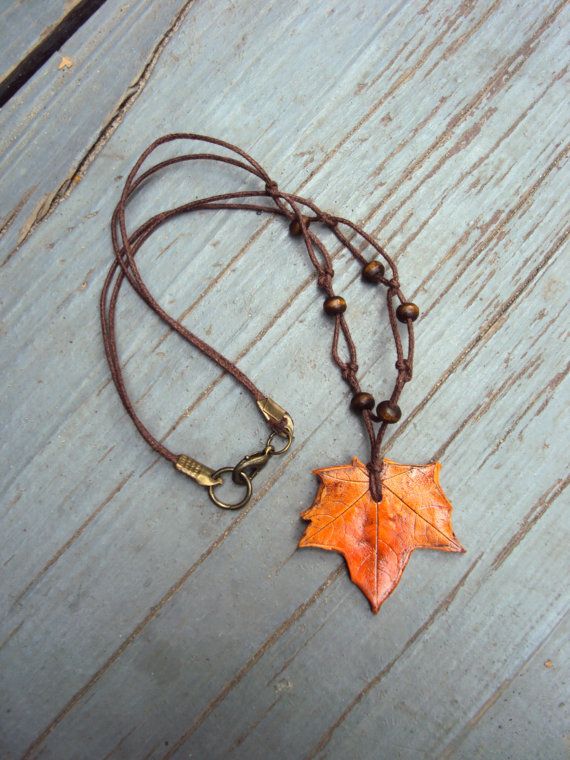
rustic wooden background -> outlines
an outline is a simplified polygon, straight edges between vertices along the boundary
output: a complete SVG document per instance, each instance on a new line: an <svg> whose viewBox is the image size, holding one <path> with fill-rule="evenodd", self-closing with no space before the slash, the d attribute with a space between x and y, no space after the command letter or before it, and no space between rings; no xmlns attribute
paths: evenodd
<svg viewBox="0 0 570 760"><path fill-rule="evenodd" d="M12 758L463 758L564 759L570 748L568 677L568 503L564 504L569 455L565 343L568 316L569 130L568 34L570 11L565 2L516 0L334 1L107 0L91 14L73 0L3 0L0 11L2 84L10 96L1 112L2 450L0 677L1 760ZM298 517L317 491L312 469L367 454L358 421L347 414L347 391L328 355L331 336L303 247L279 224L245 214L203 214L166 225L140 255L160 301L239 365L295 418L297 438L289 456L258 477L254 501L238 514L215 509L204 493L153 454L127 419L109 378L99 333L98 296L110 259L109 218L125 176L139 152L156 136L177 129L224 137L253 153L283 187L315 198L321 206L361 221L397 256L406 293L420 304L416 377L403 396L404 418L385 447L397 461L443 460L442 482L455 506L455 529L469 553L415 552L396 593L374 617L336 554L294 548L304 528ZM120 308L119 339L131 391L147 424L172 446L219 466L234 462L260 445L266 430L249 397L127 295ZM381 398L394 373L383 306L362 289L354 263L339 255L336 267L339 289L348 297L365 385ZM131 219L207 191L254 185L229 168L176 168L139 194Z"/></svg>

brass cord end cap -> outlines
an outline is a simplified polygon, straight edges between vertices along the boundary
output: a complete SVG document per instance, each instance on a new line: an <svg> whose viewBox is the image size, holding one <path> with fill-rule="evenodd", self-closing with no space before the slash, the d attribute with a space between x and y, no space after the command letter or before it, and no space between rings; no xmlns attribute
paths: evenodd
<svg viewBox="0 0 570 760"><path fill-rule="evenodd" d="M221 477L214 477L215 470L201 463L189 456L182 454L177 459L174 465L176 469L192 479L202 486L207 487L217 485L221 485L222 481Z"/></svg>
<svg viewBox="0 0 570 760"><path fill-rule="evenodd" d="M292 419L288 412L276 402L272 399L267 397L256 402L262 414L267 421L271 423L277 423L284 422L284 433L293 439L294 429L294 424Z"/></svg>

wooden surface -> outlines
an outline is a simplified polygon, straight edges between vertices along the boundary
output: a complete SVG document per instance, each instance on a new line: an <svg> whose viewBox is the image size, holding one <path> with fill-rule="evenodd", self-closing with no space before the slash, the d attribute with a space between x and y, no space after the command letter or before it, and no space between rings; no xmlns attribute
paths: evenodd
<svg viewBox="0 0 570 760"><path fill-rule="evenodd" d="M2 110L2 451L0 671L2 758L479 758L556 759L568 756L568 458L566 325L568 318L568 8L564 3L437 2L115 2L109 0L61 49L75 64L62 72L54 55ZM303 529L298 513L311 504L318 484L310 470L367 455L362 429L347 411L347 391L328 355L331 334L305 253L281 224L250 215L205 214L167 224L141 252L141 264L162 304L231 358L295 417L297 438L289 456L257 477L255 499L238 514L215 509L202 492L152 453L126 417L109 378L99 333L97 298L110 260L109 219L125 175L141 150L160 133L186 129L226 138L251 152L284 188L314 197L320 205L364 223L397 258L405 293L420 305L415 379L402 396L403 419L387 442L386 452L399 462L442 460L441 482L455 507L454 527L468 554L415 552L396 592L375 617L335 554L295 548ZM120 306L119 341L130 390L145 421L168 445L219 467L259 447L267 431L249 398L179 338L169 335L129 292ZM380 399L394 376L383 302L372 300L351 260L337 256L335 282L350 304L350 322L359 348L361 383ZM129 223L197 194L245 185L233 169L176 168L139 193Z"/></svg>
<svg viewBox="0 0 570 760"><path fill-rule="evenodd" d="M3 0L0 4L0 26L2 30L2 45L0 49L0 84L4 81L17 67L23 60L32 55L51 33L61 25L69 14L81 4L81 0L17 0L13 3L9 0Z"/></svg>

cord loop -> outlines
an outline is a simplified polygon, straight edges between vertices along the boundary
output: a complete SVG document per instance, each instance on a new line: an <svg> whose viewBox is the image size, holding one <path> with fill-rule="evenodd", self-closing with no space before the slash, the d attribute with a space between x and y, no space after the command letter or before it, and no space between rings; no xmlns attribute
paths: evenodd
<svg viewBox="0 0 570 760"><path fill-rule="evenodd" d="M144 150L129 173L112 218L111 231L115 259L110 268L101 291L100 314L104 346L113 381L123 405L141 435L153 449L198 483L208 488L211 498L223 508L236 509L248 503L252 490L252 478L271 456L287 451L292 441L292 420L288 415L277 418L265 412L264 416L274 433L288 438L283 449L259 452L236 466L214 470L186 455L176 454L150 432L137 413L128 393L118 353L115 330L117 303L125 279L144 303L158 315L162 321L205 355L243 386L262 409L269 399L233 362L192 332L163 308L150 291L138 267L136 258L145 243L160 226L177 216L195 211L241 210L280 216L289 224L296 217L306 214L310 222L316 220L333 229L339 225L339 218L320 209L312 201L297 195L282 192L258 162L238 147L219 139L193 133L173 133L159 138ZM151 177L171 165L198 160L214 161L240 168L260 181L264 189L239 191L206 197L156 213L131 232L127 229L126 210L130 197ZM355 243L356 237L380 253L392 274L392 280L382 279L378 283L388 288L388 315L396 348L398 373L390 399L396 404L404 385L413 375L414 336L412 320L407 320L407 356L403 358L403 348L392 301L395 295L403 302L396 263L364 229L344 218L341 222L351 230L352 240L335 228L335 240L363 267L368 263ZM334 320L331 356L353 393L359 390L356 349L344 315ZM307 253L316 272L318 286L332 297L333 261L339 252L331 253L312 229L303 236ZM142 171L142 166L157 147L179 140L212 144L231 154L195 153L180 155L159 162ZM371 453L371 488L376 496L380 493L380 448L387 424L381 423L376 431L372 425L380 420L366 409L362 417L370 441ZM236 504L225 504L215 497L214 489L221 485L222 475L230 471L246 490L244 498ZM342 334L348 349L349 361L338 352ZM268 195L273 199L274 207L264 202Z"/></svg>

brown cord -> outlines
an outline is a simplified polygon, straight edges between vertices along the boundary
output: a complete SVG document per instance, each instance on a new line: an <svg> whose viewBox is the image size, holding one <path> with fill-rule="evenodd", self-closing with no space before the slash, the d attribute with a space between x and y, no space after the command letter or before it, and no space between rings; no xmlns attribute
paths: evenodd
<svg viewBox="0 0 570 760"><path fill-rule="evenodd" d="M323 243L313 230L313 223L325 224L362 267L368 262L341 231L340 226L348 227L376 250L387 264L392 277L379 279L387 289L387 309L395 345L397 374L390 401L397 403L405 383L411 380L413 368L414 336L412 321L407 319L408 349L405 357L393 300L404 302L396 265L380 245L360 227L349 220L322 211L310 200L282 191L254 159L236 146L214 138L190 133L177 133L164 136L154 141L140 156L127 178L120 199L112 216L112 241L115 257L104 283L100 300L100 312L104 345L113 380L125 408L142 436L152 448L171 462L176 462L179 457L153 436L136 413L127 391L118 355L115 331L116 307L121 288L126 278L138 295L163 321L237 380L258 402L266 397L236 365L186 328L163 309L148 289L139 271L135 258L140 249L158 227L175 216L199 210L239 209L272 214L283 217L289 222L296 220L300 226L309 257L317 273L317 285L330 297L334 295L332 284L334 273L331 256ZM125 214L128 201L140 186L156 173L172 165L192 160L211 160L235 166L259 178L264 184L264 190L235 192L207 197L156 214L129 234L127 230ZM340 314L335 317L331 354L353 394L360 392L356 349L344 315ZM177 140L196 140L219 146L238 155L242 160L220 154L198 153L178 156L156 163L137 177L140 168L153 151L161 145ZM362 414L371 447L369 467L372 495L378 501L381 497L381 443L387 427L373 412L366 410ZM341 334L348 353L348 360L343 360L338 351ZM244 201L269 197L276 206ZM275 432L281 432L280 423L270 423ZM374 430L374 422L380 422L378 432ZM313 216L305 215L308 210Z"/></svg>

